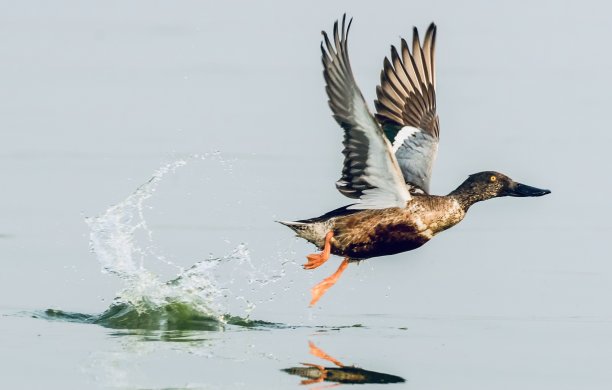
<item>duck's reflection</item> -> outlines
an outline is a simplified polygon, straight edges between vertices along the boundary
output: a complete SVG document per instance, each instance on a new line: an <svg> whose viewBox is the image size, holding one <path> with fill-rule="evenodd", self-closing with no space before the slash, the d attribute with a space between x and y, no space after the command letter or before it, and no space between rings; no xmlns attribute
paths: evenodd
<svg viewBox="0 0 612 390"><path fill-rule="evenodd" d="M371 371L353 366L346 366L336 359L332 357L316 346L313 342L309 342L310 352L313 356L329 361L337 367L325 367L321 365L310 363L300 363L304 366L298 367L292 367L281 370L293 375L297 375L304 378L301 382L302 386L325 381L328 382L334 382L340 384L363 384L374 383L385 384L405 382L403 378L393 375Z"/></svg>

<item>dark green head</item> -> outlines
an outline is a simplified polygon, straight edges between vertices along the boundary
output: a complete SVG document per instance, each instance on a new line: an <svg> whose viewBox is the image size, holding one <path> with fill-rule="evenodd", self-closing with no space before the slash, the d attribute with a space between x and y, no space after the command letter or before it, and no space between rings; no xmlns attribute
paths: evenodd
<svg viewBox="0 0 612 390"><path fill-rule="evenodd" d="M486 171L470 175L456 190L449 195L456 195L467 207L476 202L493 198L506 196L523 197L531 197L542 196L551 193L551 191L530 186L516 182L505 175L494 171Z"/></svg>

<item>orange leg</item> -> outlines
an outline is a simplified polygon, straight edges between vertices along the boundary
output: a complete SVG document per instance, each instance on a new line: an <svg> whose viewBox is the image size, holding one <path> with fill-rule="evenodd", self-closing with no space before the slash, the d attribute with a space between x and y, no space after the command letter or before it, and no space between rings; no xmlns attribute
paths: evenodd
<svg viewBox="0 0 612 390"><path fill-rule="evenodd" d="M312 299L309 306L315 305L318 300L324 295L326 291L334 285L348 265L349 263L349 259L347 256L343 261L335 273L328 277L311 289Z"/></svg>
<svg viewBox="0 0 612 390"><path fill-rule="evenodd" d="M329 231L325 236L325 240L324 247L322 252L318 254L311 254L307 256L308 262L302 266L305 269L314 269L325 263L329 259L331 251L331 245L330 241L333 236L333 231Z"/></svg>
<svg viewBox="0 0 612 390"><path fill-rule="evenodd" d="M315 345L312 341L309 341L309 349L311 354L322 359L327 360L339 367L344 367L344 365L339 361L327 354L322 350Z"/></svg>

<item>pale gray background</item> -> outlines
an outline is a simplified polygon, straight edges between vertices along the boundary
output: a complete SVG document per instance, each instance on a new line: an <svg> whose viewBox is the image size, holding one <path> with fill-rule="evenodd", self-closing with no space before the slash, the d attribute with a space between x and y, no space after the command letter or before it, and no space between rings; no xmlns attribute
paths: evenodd
<svg viewBox="0 0 612 390"><path fill-rule="evenodd" d="M216 150L233 165L231 174L212 161L194 161L161 184L147 217L160 250L185 267L210 254L225 255L240 241L250 246L253 264L286 272L283 280L254 292L254 318L294 325L363 325L367 328L318 333L311 329L207 334L211 341L184 345L112 337L105 328L42 321L8 315L0 317L0 364L4 386L15 388L153 388L174 387L249 388L292 387L299 381L277 370L308 360L306 340L314 338L319 346L346 363L403 376L409 381L396 387L425 389L546 388L606 389L612 379L609 367L612 348L612 293L610 179L610 94L612 66L610 8L603 2L381 1L377 2L71 1L0 1L0 172L3 182L0 222L2 269L0 276L0 307L5 314L52 307L89 313L103 312L123 283L105 274L88 248L88 229L83 220L124 199L166 161ZM434 193L449 193L470 173L493 168L527 184L552 189L552 195L536 199L501 199L474 206L466 220L419 250L352 266L316 309L307 309L308 288L334 270L338 260L309 274L298 266L313 249L272 220L312 217L348 202L332 186L340 173L342 132L331 118L323 88L318 34L346 11L355 18L349 47L354 71L367 101L372 102L383 58L402 36L409 38L413 24L423 29L433 20L438 24L437 65L441 144L432 184Z"/></svg>

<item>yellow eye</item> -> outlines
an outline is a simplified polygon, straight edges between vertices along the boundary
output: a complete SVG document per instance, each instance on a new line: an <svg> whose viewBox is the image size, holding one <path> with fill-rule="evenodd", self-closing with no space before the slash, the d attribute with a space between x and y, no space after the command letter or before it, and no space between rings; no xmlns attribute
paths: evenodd
<svg viewBox="0 0 612 390"><path fill-rule="evenodd" d="M495 182L497 179L497 177L495 176L491 176L490 179L491 182Z"/></svg>

